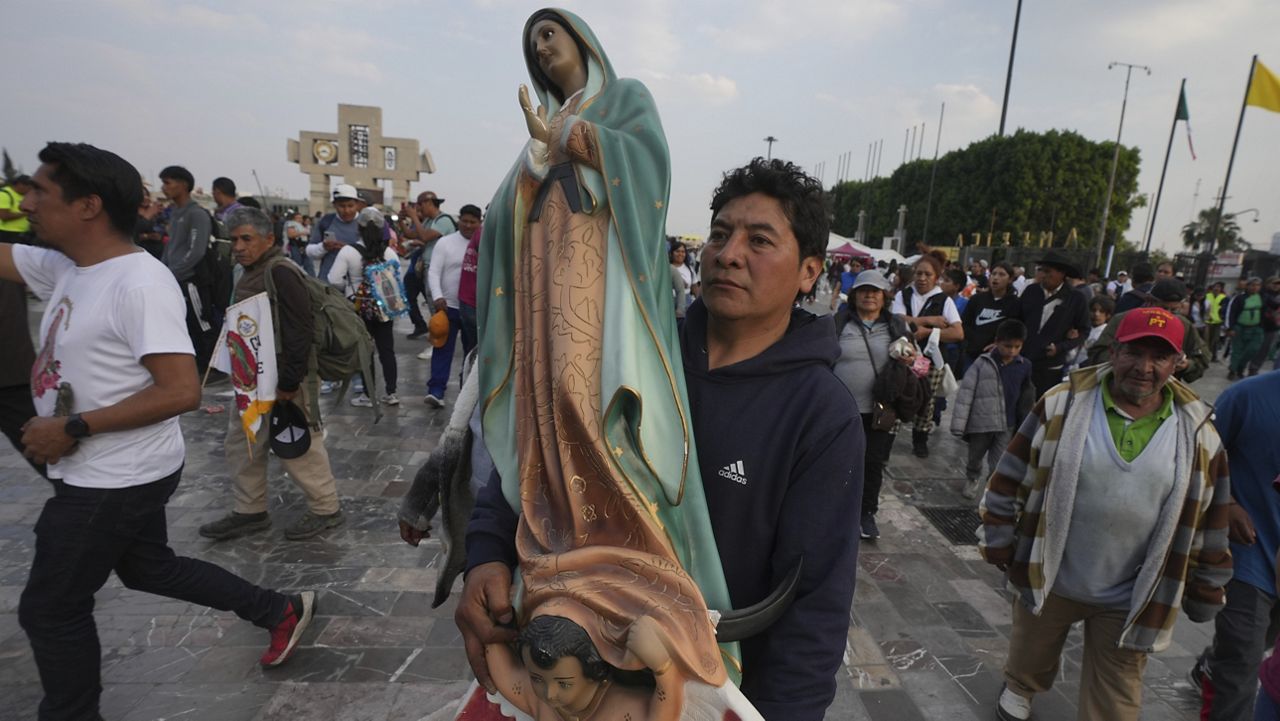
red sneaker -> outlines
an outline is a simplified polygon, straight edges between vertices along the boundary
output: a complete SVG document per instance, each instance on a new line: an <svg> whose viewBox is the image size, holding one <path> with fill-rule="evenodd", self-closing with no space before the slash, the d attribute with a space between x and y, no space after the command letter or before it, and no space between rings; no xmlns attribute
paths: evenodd
<svg viewBox="0 0 1280 721"><path fill-rule="evenodd" d="M270 646L260 659L260 663L265 667L274 667L282 664L289 658L312 618L315 604L315 591L304 591L300 595L291 597L283 619L272 629Z"/></svg>

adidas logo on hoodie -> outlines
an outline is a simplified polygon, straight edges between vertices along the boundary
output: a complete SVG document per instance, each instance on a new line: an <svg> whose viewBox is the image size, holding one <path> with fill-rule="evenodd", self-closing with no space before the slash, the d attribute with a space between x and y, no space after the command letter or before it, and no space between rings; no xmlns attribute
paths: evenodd
<svg viewBox="0 0 1280 721"><path fill-rule="evenodd" d="M719 470L718 475L722 477L736 482L743 485L747 484L743 462L740 460L727 465Z"/></svg>

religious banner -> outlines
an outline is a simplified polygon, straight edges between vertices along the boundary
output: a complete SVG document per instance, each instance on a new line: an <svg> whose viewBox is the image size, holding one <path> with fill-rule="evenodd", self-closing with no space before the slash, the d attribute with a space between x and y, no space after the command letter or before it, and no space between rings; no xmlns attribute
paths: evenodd
<svg viewBox="0 0 1280 721"><path fill-rule="evenodd" d="M211 360L211 366L229 375L235 398L235 402L247 438L252 443L263 419L268 417L275 399L277 380L276 353L274 343L274 328L270 303L267 293L263 292L230 306L226 312L222 333Z"/></svg>

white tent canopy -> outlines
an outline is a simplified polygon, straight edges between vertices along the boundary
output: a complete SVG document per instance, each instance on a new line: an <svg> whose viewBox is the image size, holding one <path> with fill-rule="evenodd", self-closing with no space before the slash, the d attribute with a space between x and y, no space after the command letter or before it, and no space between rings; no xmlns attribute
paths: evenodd
<svg viewBox="0 0 1280 721"><path fill-rule="evenodd" d="M904 257L890 249L883 249L870 247L832 232L829 236L829 240L826 250L831 251L841 247L848 243L856 249L871 256L877 261L883 261L887 263L895 260L901 263Z"/></svg>

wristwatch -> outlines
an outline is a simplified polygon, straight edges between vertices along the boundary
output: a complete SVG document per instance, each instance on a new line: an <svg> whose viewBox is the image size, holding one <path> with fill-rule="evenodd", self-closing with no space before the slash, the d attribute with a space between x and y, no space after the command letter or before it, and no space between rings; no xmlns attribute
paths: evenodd
<svg viewBox="0 0 1280 721"><path fill-rule="evenodd" d="M72 438L77 440L85 438L91 435L88 424L84 421L80 414L73 414L67 419L64 429L65 433Z"/></svg>

